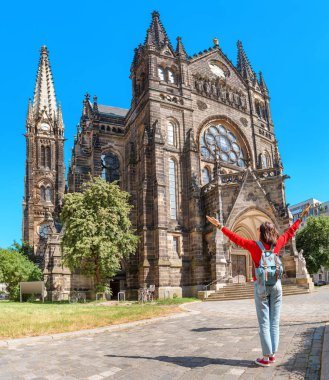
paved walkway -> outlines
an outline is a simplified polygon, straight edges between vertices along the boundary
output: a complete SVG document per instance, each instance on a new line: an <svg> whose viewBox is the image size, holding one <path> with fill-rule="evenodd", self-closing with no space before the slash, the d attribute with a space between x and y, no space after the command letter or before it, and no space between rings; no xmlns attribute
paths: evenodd
<svg viewBox="0 0 329 380"><path fill-rule="evenodd" d="M47 342L32 342L0 349L0 379L28 380L47 379L51 380L64 379L79 379L100 380L105 379L146 380L150 379L171 380L252 379L256 380L319 379L321 348L324 326L329 319L329 288L322 288L312 294L285 297L282 313L280 352L276 364L268 368L257 367L252 361L261 354L253 300L198 303L187 305L193 312L183 317L159 321L122 330L91 335L67 337Z"/></svg>

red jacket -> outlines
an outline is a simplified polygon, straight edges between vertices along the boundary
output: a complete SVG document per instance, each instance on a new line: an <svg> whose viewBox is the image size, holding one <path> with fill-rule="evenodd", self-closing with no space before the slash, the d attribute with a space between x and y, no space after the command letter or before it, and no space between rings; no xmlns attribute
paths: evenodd
<svg viewBox="0 0 329 380"><path fill-rule="evenodd" d="M262 252L258 245L257 245L256 241L243 238L237 235L224 226L221 230L229 239L237 245L249 251L250 253L256 268L258 267L260 260ZM301 222L298 218L295 223L282 235L278 238L277 243L274 249L274 253L279 254L280 249L293 237L299 226ZM262 241L263 245L266 250L270 250L271 246Z"/></svg>

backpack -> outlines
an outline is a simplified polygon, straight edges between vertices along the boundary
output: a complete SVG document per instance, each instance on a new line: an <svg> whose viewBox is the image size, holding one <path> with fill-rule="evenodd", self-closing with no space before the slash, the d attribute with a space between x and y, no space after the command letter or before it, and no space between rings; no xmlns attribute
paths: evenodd
<svg viewBox="0 0 329 380"><path fill-rule="evenodd" d="M259 263L259 267L255 269L256 278L260 285L271 286L275 285L278 279L281 279L283 271L283 267L280 259L278 255L273 252L274 247L273 244L268 252L265 248L261 241L257 241L257 243L262 252L261 258Z"/></svg>

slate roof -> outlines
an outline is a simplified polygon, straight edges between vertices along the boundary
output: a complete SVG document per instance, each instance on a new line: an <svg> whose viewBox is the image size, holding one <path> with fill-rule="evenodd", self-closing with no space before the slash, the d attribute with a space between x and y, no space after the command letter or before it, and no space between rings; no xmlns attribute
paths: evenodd
<svg viewBox="0 0 329 380"><path fill-rule="evenodd" d="M99 113L107 114L107 115L124 118L127 114L129 110L127 109L103 105L101 105L99 103L98 108Z"/></svg>

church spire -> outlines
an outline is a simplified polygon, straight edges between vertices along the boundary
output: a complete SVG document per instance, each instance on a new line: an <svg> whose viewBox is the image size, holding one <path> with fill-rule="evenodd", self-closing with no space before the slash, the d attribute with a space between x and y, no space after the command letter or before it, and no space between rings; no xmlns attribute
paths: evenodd
<svg viewBox="0 0 329 380"><path fill-rule="evenodd" d="M56 100L54 87L51 69L48 57L48 50L46 46L42 46L40 52L40 57L38 69L33 102L33 108L35 117L40 117L43 110L47 112L48 117L53 118L54 114L56 111Z"/></svg>
<svg viewBox="0 0 329 380"><path fill-rule="evenodd" d="M166 32L160 20L160 17L159 12L153 10L152 15L152 21L147 33L145 41L145 45L147 46L156 48L158 50L162 49L167 43L173 52L173 49L170 42Z"/></svg>
<svg viewBox="0 0 329 380"><path fill-rule="evenodd" d="M241 41L238 41L237 44L238 49L237 70L239 71L243 78L252 83L254 83L256 77L255 73L252 68L250 63L244 50Z"/></svg>
<svg viewBox="0 0 329 380"><path fill-rule="evenodd" d="M187 55L186 51L182 42L182 38L181 37L177 37L177 38L176 55L178 56L182 59L187 59Z"/></svg>

